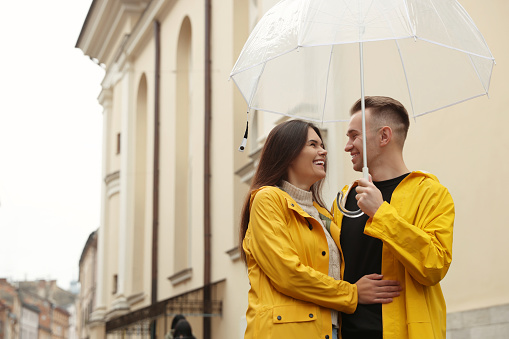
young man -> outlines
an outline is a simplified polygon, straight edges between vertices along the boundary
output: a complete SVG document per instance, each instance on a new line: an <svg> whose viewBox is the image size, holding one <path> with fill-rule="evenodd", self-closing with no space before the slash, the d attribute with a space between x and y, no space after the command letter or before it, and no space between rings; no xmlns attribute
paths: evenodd
<svg viewBox="0 0 509 339"><path fill-rule="evenodd" d="M350 218L342 215L334 201L333 210L335 222L341 227L340 242L344 258L344 281L355 282L364 274L381 273L385 279L398 280L403 288L401 295L388 304L358 305L354 314L342 314L341 339L360 338L364 339L381 338L446 338L446 306L439 283L445 276L451 263L454 214L454 203L448 191L434 175L419 171L409 171L403 159L403 148L409 125L408 113L401 103L389 97L365 97L367 165L371 176L369 180L359 179L352 189L348 186L343 189L346 199L346 208L352 210L361 209L365 214L358 218ZM351 154L354 171L362 171L363 164L361 100L353 105L347 134L348 140L344 151Z"/></svg>

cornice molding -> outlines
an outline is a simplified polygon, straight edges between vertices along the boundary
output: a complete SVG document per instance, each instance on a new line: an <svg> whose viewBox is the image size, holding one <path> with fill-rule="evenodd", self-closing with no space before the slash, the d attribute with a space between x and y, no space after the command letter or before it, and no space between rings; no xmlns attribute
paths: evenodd
<svg viewBox="0 0 509 339"><path fill-rule="evenodd" d="M120 52L112 50L116 44L112 43L119 38L119 34L127 34L122 28L127 20L133 20L130 30L134 30L147 8L154 0L94 0L93 6L91 6L86 20L84 24L76 47L81 49L87 55L103 64L114 62L109 56L117 55ZM123 46L117 47L122 48Z"/></svg>

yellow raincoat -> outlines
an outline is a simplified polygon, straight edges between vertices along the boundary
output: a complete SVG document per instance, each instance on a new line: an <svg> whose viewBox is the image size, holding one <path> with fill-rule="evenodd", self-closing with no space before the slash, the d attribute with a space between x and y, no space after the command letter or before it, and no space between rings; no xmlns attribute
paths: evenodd
<svg viewBox="0 0 509 339"><path fill-rule="evenodd" d="M245 334L246 339L320 338L325 339L332 338L331 308L347 313L355 312L357 304L357 286L328 277L329 256L327 240L321 225L301 208L288 194L279 188L266 186L251 194L250 221L243 243L243 248L246 254L248 273L251 286L248 296L249 305L246 313L247 327ZM333 238L339 248L339 229L335 224L330 222L331 213L314 203L321 217L329 227Z"/></svg>
<svg viewBox="0 0 509 339"><path fill-rule="evenodd" d="M369 219L363 233L383 241L382 258L382 274L385 279L400 281L403 290L400 296L393 299L392 303L382 305L383 333L384 339L446 338L446 307L439 282L445 277L452 259L453 226L455 213L453 200L446 188L440 184L437 178L431 174L418 171L409 174L397 187L393 193L390 204L384 202L373 217ZM333 208L334 221L341 229L342 215L334 201ZM347 185L343 190L345 194L350 189Z"/></svg>

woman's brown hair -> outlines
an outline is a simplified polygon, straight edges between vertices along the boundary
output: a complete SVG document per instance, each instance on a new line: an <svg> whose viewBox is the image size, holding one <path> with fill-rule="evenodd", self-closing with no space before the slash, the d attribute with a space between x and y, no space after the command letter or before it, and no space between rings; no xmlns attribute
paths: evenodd
<svg viewBox="0 0 509 339"><path fill-rule="evenodd" d="M282 181L287 179L287 175L288 169L291 163L300 153L307 141L309 128L312 128L323 141L321 134L318 128L312 123L300 120L291 120L280 124L272 129L267 138L261 153L260 160L252 181L249 192L246 196L242 211L239 235L239 248L242 260L246 263L246 257L242 245L245 235L247 231L250 218L250 203L251 193L258 188L265 186L282 186ZM320 206L325 207L321 194L323 179L316 182L311 188L313 198Z"/></svg>

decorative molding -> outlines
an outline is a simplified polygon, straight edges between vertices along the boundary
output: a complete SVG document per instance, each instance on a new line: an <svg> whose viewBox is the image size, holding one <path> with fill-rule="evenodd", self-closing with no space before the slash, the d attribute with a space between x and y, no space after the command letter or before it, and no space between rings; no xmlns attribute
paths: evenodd
<svg viewBox="0 0 509 339"><path fill-rule="evenodd" d="M119 294L115 296L115 298L112 303L111 309L107 312L106 316L106 320L109 321L110 320L129 313L130 312L130 308L127 301L126 297L123 295Z"/></svg>
<svg viewBox="0 0 509 339"><path fill-rule="evenodd" d="M98 100L99 104L106 110L106 109L110 109L112 107L113 93L112 89L103 87L99 95Z"/></svg>
<svg viewBox="0 0 509 339"><path fill-rule="evenodd" d="M237 246L225 252L229 255L230 259L231 260L235 262L236 261L240 259L240 251L238 247Z"/></svg>
<svg viewBox="0 0 509 339"><path fill-rule="evenodd" d="M107 185L108 185L115 180L118 180L120 176L120 171L116 171L107 175L104 180L106 184Z"/></svg>
<svg viewBox="0 0 509 339"><path fill-rule="evenodd" d="M131 307L136 304L145 300L146 296L147 295L143 292L139 292L141 293L134 294L130 296L127 298L127 302L129 305L129 307Z"/></svg>
<svg viewBox="0 0 509 339"><path fill-rule="evenodd" d="M104 180L104 181L106 185L106 195L108 198L117 193L120 192L120 171L116 171L107 175Z"/></svg>
<svg viewBox="0 0 509 339"><path fill-rule="evenodd" d="M105 321L105 313L106 313L104 308L97 308L99 309L94 309L90 317L89 323L92 327L99 326L104 326Z"/></svg>
<svg viewBox="0 0 509 339"><path fill-rule="evenodd" d="M192 268L187 268L185 269L180 271L169 277L168 278L174 286L179 284L192 278Z"/></svg>
<svg viewBox="0 0 509 339"><path fill-rule="evenodd" d="M261 153L262 147L260 146L254 151L249 155L250 159L250 161L235 172L236 175L240 177L240 180L244 183L245 183L249 184L252 178L253 177L257 167Z"/></svg>
<svg viewBox="0 0 509 339"><path fill-rule="evenodd" d="M141 44L145 43L147 35L152 35L152 26L153 22L156 18L161 9L166 2L165 0L153 0L149 1L140 17L130 33L130 36L124 48L126 55L132 55L138 47Z"/></svg>
<svg viewBox="0 0 509 339"><path fill-rule="evenodd" d="M113 58L114 63L115 62L118 62L121 56L124 56L123 60L124 58L125 60L125 55L124 50L125 52L125 46L130 36L130 34L124 34L124 35L121 40L120 45L115 54Z"/></svg>

